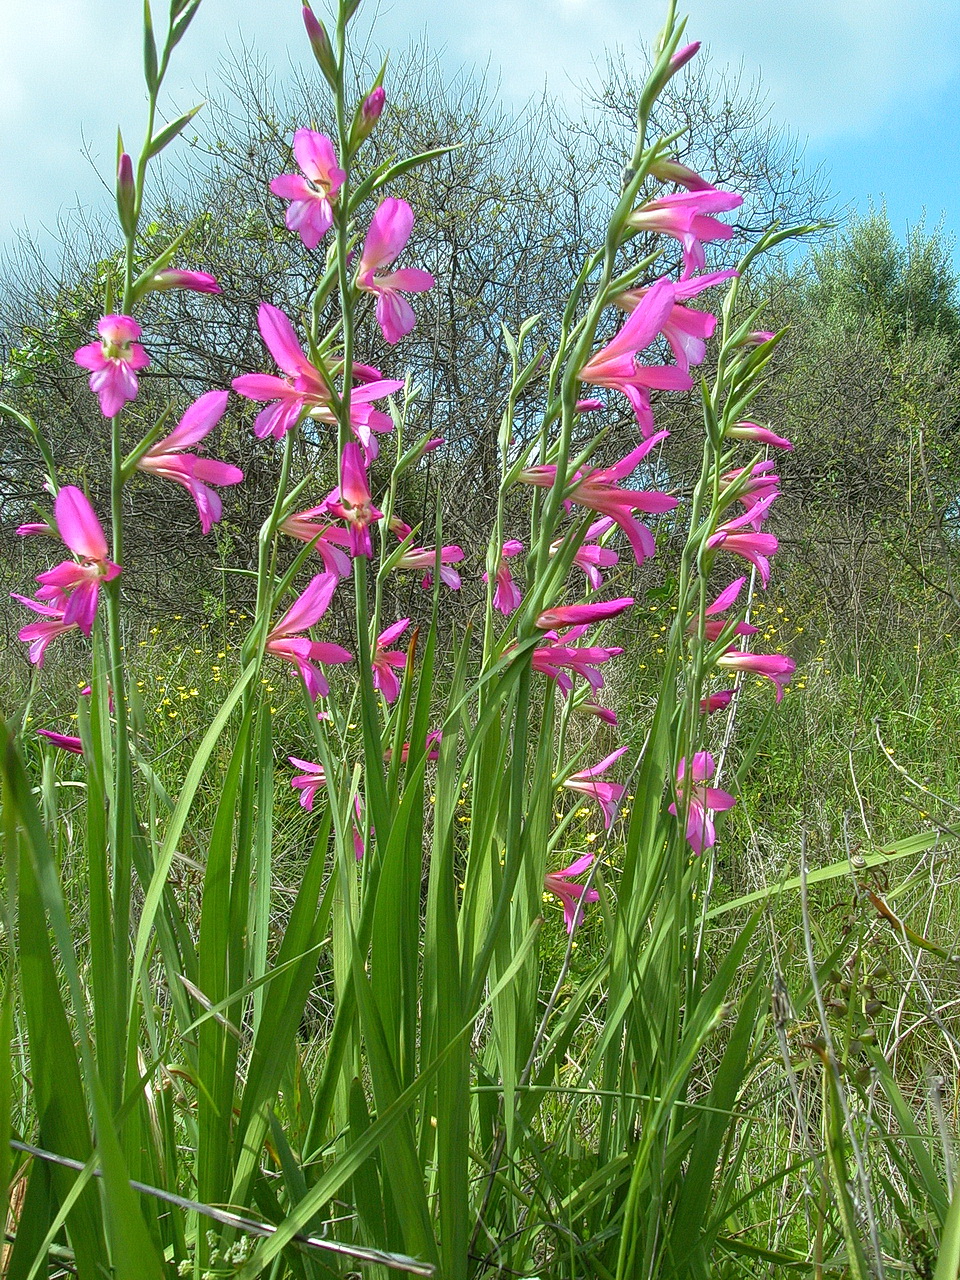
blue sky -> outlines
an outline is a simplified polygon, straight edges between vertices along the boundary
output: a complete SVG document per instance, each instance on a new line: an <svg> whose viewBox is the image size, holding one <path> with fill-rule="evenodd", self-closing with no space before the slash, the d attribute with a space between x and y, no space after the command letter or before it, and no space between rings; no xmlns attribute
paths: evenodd
<svg viewBox="0 0 960 1280"><path fill-rule="evenodd" d="M960 106L960 0L749 0L690 0L688 34L707 44L714 65L742 68L748 80L758 75L770 99L771 117L805 140L808 163L823 163L840 203L866 210L869 199L885 203L898 234L925 215L929 226L944 216L948 231L960 231ZM105 208L104 179L112 183L115 131L119 123L132 150L143 127L138 0L6 0L0 9L0 250L10 245L19 230L49 247L59 216L78 206ZM611 47L634 51L638 38L652 39L663 18L664 0L486 0L483 5L436 0L395 0L378 8L377 40L397 48L425 30L451 66L487 66L499 79L503 98L518 106L546 85L575 106L579 87ZM249 44L274 66L279 78L310 61L296 0L204 0L193 27L178 50L168 83L170 114L192 105L216 87L218 63L231 47ZM365 0L360 12L368 21L377 6ZM158 19L166 4L157 0Z"/></svg>

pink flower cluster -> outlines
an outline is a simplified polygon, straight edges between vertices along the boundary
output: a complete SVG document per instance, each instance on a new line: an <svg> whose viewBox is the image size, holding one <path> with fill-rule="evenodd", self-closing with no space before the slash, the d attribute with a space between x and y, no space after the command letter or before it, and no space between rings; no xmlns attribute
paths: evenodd
<svg viewBox="0 0 960 1280"><path fill-rule="evenodd" d="M101 583L112 581L122 569L108 558L108 546L100 523L89 501L80 489L65 485L59 490L54 505L54 519L59 536L76 558L63 561L53 568L38 575L36 579L41 585L34 599L12 593L14 598L40 616L42 620L23 627L18 634L19 639L29 645L29 660L38 667L42 665L47 645L58 636L75 628L89 638L93 628ZM43 526L22 526L23 532L37 532Z"/></svg>

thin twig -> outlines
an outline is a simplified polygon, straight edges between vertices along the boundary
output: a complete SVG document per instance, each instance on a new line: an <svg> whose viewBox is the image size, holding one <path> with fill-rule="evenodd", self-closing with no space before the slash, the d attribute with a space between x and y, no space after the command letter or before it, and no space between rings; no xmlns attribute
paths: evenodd
<svg viewBox="0 0 960 1280"><path fill-rule="evenodd" d="M364 1265L376 1264L415 1275L431 1277L435 1274L435 1266L405 1255L390 1253L371 1247L351 1245L311 1235L295 1233L289 1241L300 1246L334 1253L354 1260ZM227 1210L204 1204L131 1179L129 1185L135 1190L187 1211L198 1213L219 1223L259 1237L271 1237L278 1229L276 1225L252 1219ZM84 1163L11 1138L10 1147L39 1159L80 1172L86 1168ZM103 1177L101 1169L93 1169L93 1177Z"/></svg>

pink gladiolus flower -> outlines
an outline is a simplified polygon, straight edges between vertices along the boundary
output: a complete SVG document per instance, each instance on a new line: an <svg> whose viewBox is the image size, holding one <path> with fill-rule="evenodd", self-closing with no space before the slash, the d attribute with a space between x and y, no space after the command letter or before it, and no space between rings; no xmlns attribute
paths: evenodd
<svg viewBox="0 0 960 1280"><path fill-rule="evenodd" d="M727 428L724 436L728 438L748 440L789 451L793 449L793 444L785 438L777 436L771 431L756 424L748 422L741 422L732 427Z"/></svg>
<svg viewBox="0 0 960 1280"><path fill-rule="evenodd" d="M115 314L102 317L97 326L102 342L89 344L75 351L74 358L76 365L91 371L89 382L90 389L98 396L101 411L108 419L119 413L125 403L135 399L138 389L137 372L150 364L150 358L136 340L142 335L141 327L131 317Z"/></svg>
<svg viewBox="0 0 960 1280"><path fill-rule="evenodd" d="M595 544L595 540L600 538L612 528L615 522L609 517L604 517L591 525L587 531L584 541L574 555L573 564L582 569L592 590L599 590L604 583L599 569L614 567L619 561L619 555L615 550ZM551 557L560 550L563 540L558 539L550 545Z"/></svg>
<svg viewBox="0 0 960 1280"><path fill-rule="evenodd" d="M782 700L784 687L789 683L795 670L795 661L791 658L780 654L768 655L751 653L732 648L716 659L716 665L726 671L753 673L770 679L776 685L776 699L778 703Z"/></svg>
<svg viewBox="0 0 960 1280"><path fill-rule="evenodd" d="M65 735L53 731L43 730L38 730L38 735L48 739L53 745L73 754L82 755L83 751L81 739L75 736Z"/></svg>
<svg viewBox="0 0 960 1280"><path fill-rule="evenodd" d="M43 535L56 536L56 531L48 522L34 522L24 524L17 527L15 531L17 535L22 536Z"/></svg>
<svg viewBox="0 0 960 1280"><path fill-rule="evenodd" d="M777 551L779 543L774 535L753 531L746 533L740 531L746 524L756 528L756 523L766 517L770 504L777 495L773 494L757 502L753 508L742 515L719 526L713 535L707 539L706 546L710 549L721 547L746 559L756 567L764 588L768 585L770 573L769 557Z"/></svg>
<svg viewBox="0 0 960 1280"><path fill-rule="evenodd" d="M164 268L151 277L149 287L153 290L165 291L175 289L179 289L206 294L220 294L222 290L214 277L207 273L169 268Z"/></svg>
<svg viewBox="0 0 960 1280"><path fill-rule="evenodd" d="M731 239L734 228L709 215L734 210L744 202L739 194L709 188L705 190L692 190L661 197L647 203L630 215L626 224L638 230L665 234L679 240L682 244L684 276L705 267L704 243Z"/></svg>
<svg viewBox="0 0 960 1280"><path fill-rule="evenodd" d="M353 658L349 652L335 644L311 641L308 636L296 634L314 625L327 610L338 582L337 575L324 572L313 577L303 593L283 616L267 637L266 650L297 667L312 700L329 695L329 687L321 670L314 663L334 664L351 662Z"/></svg>
<svg viewBox="0 0 960 1280"><path fill-rule="evenodd" d="M604 402L598 399L592 398L579 399L575 404L575 411L578 413L583 413L595 411L604 408Z"/></svg>
<svg viewBox="0 0 960 1280"><path fill-rule="evenodd" d="M326 779L322 765L290 756L288 761L297 768L304 769L304 773L294 776L291 780L291 788L300 791L299 803L306 811L312 811L317 792L326 785Z"/></svg>
<svg viewBox="0 0 960 1280"><path fill-rule="evenodd" d="M706 354L706 340L713 336L716 326L716 317L711 313L694 310L680 305L673 305L661 329L673 352L678 367L688 373L690 366L702 363ZM739 275L734 269L683 279L673 284L676 302L690 299L704 290ZM614 299L614 304L631 313L643 299L649 289L639 288L625 292Z"/></svg>
<svg viewBox="0 0 960 1280"><path fill-rule="evenodd" d="M634 598L618 598L611 601L559 607L542 612L538 617L535 624L538 629L548 630L573 626L588 625L617 616L633 606Z"/></svg>
<svg viewBox="0 0 960 1280"><path fill-rule="evenodd" d="M348 442L344 447L341 459L341 481L339 489L327 503L331 513L347 521L349 525L351 555L355 557L359 555L372 556L372 545L369 532L369 525L383 517L383 513L373 506L360 446L353 442Z"/></svg>
<svg viewBox="0 0 960 1280"><path fill-rule="evenodd" d="M670 433L663 431L647 439L636 449L611 467L578 474L566 501L587 507L612 519L624 532L631 544L638 566L655 553L656 546L651 532L632 516L634 511L657 513L672 510L677 506L677 499L658 491L621 490L616 487L618 482L630 474L644 457ZM518 477L521 481L542 487L552 487L557 478L555 466L546 465L523 469Z"/></svg>
<svg viewBox="0 0 960 1280"><path fill-rule="evenodd" d="M430 589L433 581L433 573L439 572L440 579L450 590L459 590L461 586L460 574L450 566L463 561L465 553L457 544L440 547L439 553L436 548L413 547L404 552L396 563L395 569L422 569L426 571L420 585L425 589ZM409 527L399 522L407 532L399 535L402 539L410 532ZM391 527L395 530L398 522L394 521Z"/></svg>
<svg viewBox="0 0 960 1280"><path fill-rule="evenodd" d="M40 668L43 663L46 648L53 639L67 631L79 628L76 622L66 624L64 620L65 606L48 605L38 600L11 593L11 597L40 615L46 620L28 624L18 631L18 638L29 645L28 654L30 662Z"/></svg>
<svg viewBox="0 0 960 1280"><path fill-rule="evenodd" d="M716 711L724 709L728 707L734 695L734 690L728 689L709 694L699 702L700 713L709 715Z"/></svg>
<svg viewBox="0 0 960 1280"><path fill-rule="evenodd" d="M373 669L373 686L380 691L388 704L392 703L400 693L400 682L392 668L405 669L407 662L407 654L402 651L388 651L387 646L398 638L410 625L410 618L403 618L384 630L377 639L372 665Z"/></svg>
<svg viewBox="0 0 960 1280"><path fill-rule="evenodd" d="M544 878L544 889L556 896L562 901L567 931L571 934L582 918L585 904L599 900L598 890L571 882L571 878L588 870L594 860L594 855L589 853L577 859L567 867L559 871L546 874Z"/></svg>
<svg viewBox="0 0 960 1280"><path fill-rule="evenodd" d="M50 570L38 575L36 580L42 584L36 598L63 608L62 624L64 629L75 623L86 636L91 635L101 581L111 581L121 571L119 566L109 560L107 543L95 512L82 491L73 486L64 486L58 493L54 507L55 520L62 540L81 559L64 561Z"/></svg>
<svg viewBox="0 0 960 1280"><path fill-rule="evenodd" d="M604 686L604 679L596 668L624 652L621 647L577 646L569 644L552 643L533 650L531 668L555 680L564 696L573 689L572 679L566 673L566 669L585 679L595 693Z"/></svg>
<svg viewBox="0 0 960 1280"><path fill-rule="evenodd" d="M304 542L315 542L315 549L323 561L325 570L342 578L349 577L352 571L352 561L348 551L351 544L350 533L320 520L331 512L327 501L319 506L287 516L278 527L281 531Z"/></svg>
<svg viewBox="0 0 960 1280"><path fill-rule="evenodd" d="M305 770L303 774L295 775L291 780L291 787L301 792L299 803L306 811L312 811L317 794L326 784L326 778L322 765L290 756L288 760L296 767ZM362 814L359 796L354 796L354 809L357 821L353 825L353 840L355 855L358 862L362 859L364 851L363 839L358 823L362 823Z"/></svg>
<svg viewBox="0 0 960 1280"><path fill-rule="evenodd" d="M310 363L300 347L294 328L284 313L267 303L262 303L258 310L258 325L265 344L285 377L263 374L243 375L233 380L232 386L240 395L258 402L270 402L255 419L254 432L259 439L270 435L279 440L305 414L329 425L336 425L337 420L327 387L318 369ZM389 415L374 409L370 403L403 387L403 380L380 380L378 371L355 364L353 374L365 384L352 389L350 401L350 423L371 462L376 456L376 444L370 433L392 431L393 423Z"/></svg>
<svg viewBox="0 0 960 1280"><path fill-rule="evenodd" d="M257 316L257 325L271 355L287 377L278 379L272 374L245 374L233 379L233 390L252 401L269 401L268 406L258 414L252 432L261 439L271 434L279 441L305 414L332 427L338 423L324 379L303 353L292 324L278 307L262 301ZM370 402L395 392L404 384L397 379L379 380L379 371L355 364L353 374L364 381L364 386L352 388L348 420L372 462L376 456L376 447L370 431L393 431L393 421L388 414L372 408Z"/></svg>
<svg viewBox="0 0 960 1280"><path fill-rule="evenodd" d="M734 604L746 582L746 577L740 577L730 584L704 611L705 618L710 619L704 622L704 637L711 642L716 641L722 633L730 624L727 620L716 618L713 615L723 612ZM756 634L759 629L742 621L736 624L731 633L732 635L745 636ZM698 629L697 618L692 618L687 629L694 634Z"/></svg>
<svg viewBox="0 0 960 1280"><path fill-rule="evenodd" d="M727 811L736 804L736 799L724 790L704 785L715 773L714 759L708 751L694 754L691 770L692 785L687 798L687 815L686 838L695 854L700 855L715 844L715 830L711 815L712 811ZM685 791L684 782L687 764L686 759L681 759L677 772L677 801L683 804ZM678 815L677 804L671 804L668 809L671 814Z"/></svg>
<svg viewBox="0 0 960 1280"><path fill-rule="evenodd" d="M230 464L178 451L201 442L219 421L225 411L228 395L227 391L210 391L198 398L185 412L178 425L170 435L150 447L137 463L139 469L176 482L188 490L196 503L203 535L207 534L222 515L222 503L219 496L209 485L235 485L243 480L243 472Z"/></svg>
<svg viewBox="0 0 960 1280"><path fill-rule="evenodd" d="M592 767L581 770L567 778L561 785L570 789L592 797L599 803L603 812L605 829L609 829L617 816L619 803L626 789L623 785L598 780L600 775L604 772L627 751L628 747L624 746L616 750Z"/></svg>
<svg viewBox="0 0 960 1280"><path fill-rule="evenodd" d="M493 597L493 607L507 617L522 604L522 593L513 580L506 559L522 553L524 548L521 540L509 539L502 544L501 555L496 574L496 585ZM488 582L488 574L484 571L483 582Z"/></svg>
<svg viewBox="0 0 960 1280"><path fill-rule="evenodd" d="M773 499L779 495L778 486L780 477L771 471L776 464L771 460L757 462L749 470L742 468L729 471L720 478L725 489L737 484L739 491L736 497L748 511L753 511L759 506L762 512L755 522L754 527L758 528ZM722 502L726 495L725 490L720 494ZM766 507L762 505L765 500L769 500Z"/></svg>
<svg viewBox="0 0 960 1280"><path fill-rule="evenodd" d="M298 232L306 249L315 249L332 224L334 216L332 205L345 179L345 172L338 167L336 155L330 138L308 129L299 129L294 133L293 152L302 174L284 174L273 178L269 184L272 194L291 202L287 210L285 220L288 229Z"/></svg>
<svg viewBox="0 0 960 1280"><path fill-rule="evenodd" d="M427 291L435 285L434 277L426 271L415 268L401 269L386 275L376 275L378 271L393 264L409 240L414 220L413 211L406 201L389 196L380 204L373 217L364 244L358 271L357 287L376 296L376 318L386 341L392 345L411 332L417 322L413 310L402 293Z"/></svg>
<svg viewBox="0 0 960 1280"><path fill-rule="evenodd" d="M579 372L578 377L585 382L622 391L630 401L644 436L650 436L654 425L649 393L651 388L670 390L688 390L694 385L688 373L678 366L644 365L639 363L639 353L651 344L670 318L675 302L675 286L671 280L661 279L654 283L638 302L621 330L609 344L594 354Z"/></svg>

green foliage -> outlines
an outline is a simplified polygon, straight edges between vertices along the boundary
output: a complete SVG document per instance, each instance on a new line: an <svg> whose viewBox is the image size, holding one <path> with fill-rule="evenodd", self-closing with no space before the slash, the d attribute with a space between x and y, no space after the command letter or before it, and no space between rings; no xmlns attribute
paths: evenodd
<svg viewBox="0 0 960 1280"><path fill-rule="evenodd" d="M940 225L928 233L922 223L909 230L905 244L898 243L884 209L853 219L831 243L811 253L807 289L808 303L827 324L854 334L865 325L875 327L881 336L892 343L934 334L955 340L960 334L959 278L953 263L953 246Z"/></svg>

